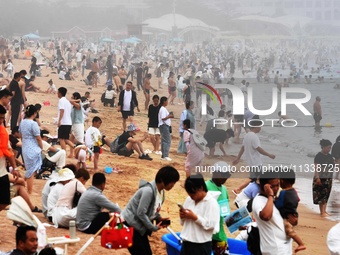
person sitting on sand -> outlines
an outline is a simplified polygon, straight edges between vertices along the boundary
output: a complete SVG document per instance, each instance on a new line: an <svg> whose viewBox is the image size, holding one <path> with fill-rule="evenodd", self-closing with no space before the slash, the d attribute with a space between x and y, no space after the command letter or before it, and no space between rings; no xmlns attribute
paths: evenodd
<svg viewBox="0 0 340 255"><path fill-rule="evenodd" d="M34 206L30 199L29 195L27 192L25 187L26 183L24 179L20 177L14 177L12 174L8 173L9 182L11 183L10 191L11 197L12 198L17 196L21 196L25 201L33 213L34 212L42 213L42 210L40 209L36 206Z"/></svg>
<svg viewBox="0 0 340 255"><path fill-rule="evenodd" d="M49 86L49 87L46 91L46 93L56 94L57 92L56 86L55 85L52 80L51 78L48 82Z"/></svg>
<svg viewBox="0 0 340 255"><path fill-rule="evenodd" d="M48 143L48 139L54 138L49 134L49 132L45 130L41 130L40 135L42 139L42 146L43 144L42 153L43 160L46 157L48 160L54 163L56 163L57 168L60 169L65 165L66 161L66 151L62 149L57 148L52 145Z"/></svg>
<svg viewBox="0 0 340 255"><path fill-rule="evenodd" d="M102 207L112 212L120 213L121 211L120 207L112 202L103 194L103 190L105 189L106 179L105 175L102 173L94 173L92 180L92 186L87 189L82 195L78 203L77 209L76 222L78 230L88 234L95 234L110 218L110 212L102 212Z"/></svg>
<svg viewBox="0 0 340 255"><path fill-rule="evenodd" d="M36 86L35 80L36 78L33 74L26 82L25 92L26 91L40 92L40 88Z"/></svg>
<svg viewBox="0 0 340 255"><path fill-rule="evenodd" d="M132 150L136 150L136 151L139 155L139 159L148 160L152 160L152 159L149 155L145 153L142 144L143 140L144 141L148 138L148 134L146 132L143 137L144 138L135 138L132 136L136 135L136 131L137 129L135 125L134 124L130 124L127 129L127 131L124 131L120 136L118 142L118 155L129 157L134 151Z"/></svg>

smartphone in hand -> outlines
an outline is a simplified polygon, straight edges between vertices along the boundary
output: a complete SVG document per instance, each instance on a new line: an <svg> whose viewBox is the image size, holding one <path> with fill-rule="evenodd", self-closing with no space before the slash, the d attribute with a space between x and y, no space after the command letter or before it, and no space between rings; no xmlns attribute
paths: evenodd
<svg viewBox="0 0 340 255"><path fill-rule="evenodd" d="M177 204L180 209L180 210L184 210L184 206L183 208L182 204L179 203Z"/></svg>

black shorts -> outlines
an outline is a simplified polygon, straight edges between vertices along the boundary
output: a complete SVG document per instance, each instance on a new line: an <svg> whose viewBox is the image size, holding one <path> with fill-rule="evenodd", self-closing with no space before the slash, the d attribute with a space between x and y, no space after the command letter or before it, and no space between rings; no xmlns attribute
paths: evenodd
<svg viewBox="0 0 340 255"><path fill-rule="evenodd" d="M314 113L313 117L315 121L316 122L320 122L322 118L322 116L320 114L316 113Z"/></svg>
<svg viewBox="0 0 340 255"><path fill-rule="evenodd" d="M130 116L134 116L134 111L121 111L123 119L126 119Z"/></svg>
<svg viewBox="0 0 340 255"><path fill-rule="evenodd" d="M94 146L93 148L93 152L96 153L100 153L100 147L98 146Z"/></svg>
<svg viewBox="0 0 340 255"><path fill-rule="evenodd" d="M61 125L58 129L58 137L59 139L63 139L68 140L71 132L72 125Z"/></svg>
<svg viewBox="0 0 340 255"><path fill-rule="evenodd" d="M123 156L129 157L130 155L134 153L135 152L131 149L132 150L128 150L126 146L123 147L118 150L118 155Z"/></svg>
<svg viewBox="0 0 340 255"><path fill-rule="evenodd" d="M4 175L5 176L0 177L0 204L7 205L11 204L10 203L10 184L8 176L8 174Z"/></svg>
<svg viewBox="0 0 340 255"><path fill-rule="evenodd" d="M145 89L145 93L148 94L150 94L150 89Z"/></svg>

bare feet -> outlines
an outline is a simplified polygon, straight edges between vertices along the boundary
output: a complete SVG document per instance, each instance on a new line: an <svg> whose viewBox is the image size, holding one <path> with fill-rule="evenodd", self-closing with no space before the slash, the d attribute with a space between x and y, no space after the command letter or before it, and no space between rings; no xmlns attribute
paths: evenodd
<svg viewBox="0 0 340 255"><path fill-rule="evenodd" d="M295 253L300 252L298 251L306 250L306 246L302 245L300 245L295 249Z"/></svg>
<svg viewBox="0 0 340 255"><path fill-rule="evenodd" d="M332 215L326 212L322 214L319 215L322 217L328 217Z"/></svg>

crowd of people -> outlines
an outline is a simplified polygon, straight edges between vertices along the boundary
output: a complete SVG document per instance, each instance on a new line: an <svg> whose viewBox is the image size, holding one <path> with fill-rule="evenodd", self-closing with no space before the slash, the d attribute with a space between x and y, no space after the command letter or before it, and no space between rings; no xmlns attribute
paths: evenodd
<svg viewBox="0 0 340 255"><path fill-rule="evenodd" d="M199 82L210 84L225 83L235 85L234 75L238 72L243 75L240 87L243 93L247 93L248 82L246 76L253 71L258 82L272 83L279 88L303 81L302 77L309 71L307 63L313 58L320 67L310 69L313 74L329 70L334 62L330 56L337 49L334 45L326 48L308 43L301 45L291 43L290 48L280 43L277 49L269 47L260 48L254 43L246 46L243 53L222 44L195 45L191 51L183 48L181 51L163 47L151 51L151 47L138 46L121 48L119 56L105 47L101 49L92 45L85 51L83 42L71 43L58 40L47 42L46 48L54 55L50 58L43 55L39 47L33 55L24 53L31 58L30 70L17 72L12 61L6 52L7 62L3 63L2 70L7 72L7 77L2 79L0 94L0 133L1 137L0 172L0 211L10 204L10 182L14 182L17 195L22 196L33 212L43 212L47 219L58 227L68 227L70 220L75 220L79 231L90 234L96 233L113 215L101 209L122 214L127 226L134 227L133 246L128 249L131 254L153 254L148 239L149 234L167 226L159 213L165 198L164 191L170 191L179 180L179 172L171 166L162 167L151 182L143 181L124 209L111 201L103 194L107 180L99 166L100 153L105 145L111 149L116 144L114 152L120 156L130 157L135 153L140 160L155 160L150 154L160 155L160 159L169 163L173 161L170 150L173 135L178 137L177 153L187 155L182 163L186 176L184 187L188 196L179 211L183 242L181 254L224 254L227 248L221 204L229 203L229 195L224 185L231 174L216 171L207 182L201 174L194 173L196 166L203 166L205 157L214 158L217 154L215 149L217 142L223 156L227 156L226 146L234 146L227 142L234 137L234 142L238 143L243 129L238 123L231 127L229 119L238 122L252 120L252 125L244 126L244 137L240 151L232 164L237 165L244 154L251 173L248 180L232 191L237 195L235 203L239 206L246 206L252 212L259 229L261 254L292 254L291 238L298 244L295 253L307 248L292 227L297 224L297 207L299 199L293 186L296 177L261 172L263 155L275 160L275 155L262 148L258 134L261 130L261 120L246 108L244 116L234 115L230 110L233 103L232 95L226 89L219 90L224 102L216 114L208 100L206 116L196 106L201 106L203 90ZM71 97L66 85L57 87L50 79L46 91L38 86L41 73L40 61L45 61L45 66L57 71L58 80L78 80L90 90L98 90L105 84L102 100L104 106L116 107L122 118L122 133L114 141L101 133L102 118L98 114L92 118L90 127L84 129L89 112L98 113L94 107L88 90L84 96L74 90ZM313 184L313 201L320 206L320 216L327 217L326 207L332 187L332 176L329 170L334 164L339 164L339 137L331 154L332 142L323 139L320 143L322 149L314 159L315 166L327 164L326 174L315 173ZM55 138L39 119L40 104L29 104L27 91L55 94L59 98L56 122L58 130ZM45 159L53 163L55 168L42 191L42 210L31 203L30 196L33 192L35 175L41 171ZM19 227L17 231L17 250L29 255L37 250L35 228ZM148 130L143 136L137 135L139 128L135 121L135 110L147 112ZM170 105L181 109L183 104L186 108L180 113L178 134L171 128L176 114L168 110ZM320 124L321 117L320 97L314 106L316 126ZM283 71L288 66L289 73L271 72L278 63ZM90 178L89 166L93 174L91 186L86 190L85 185ZM140 109L139 99L143 92L145 99L144 109ZM22 165L26 171L23 180L17 168ZM67 158L74 158L76 164L66 164ZM152 150L145 149L148 139L152 145ZM215 198L210 191L218 191L222 193ZM318 49L318 55L312 55L310 51ZM114 173L121 173L120 168L114 167ZM76 194L81 197L77 202L73 201ZM203 129L206 128L202 135L196 130ZM51 144L57 138L59 145ZM93 163L93 167L87 163L89 158ZM31 239L31 244L26 244L27 238ZM204 154L207 147L210 155ZM5 128L10 128L10 136ZM278 196L280 185L282 190Z"/></svg>

